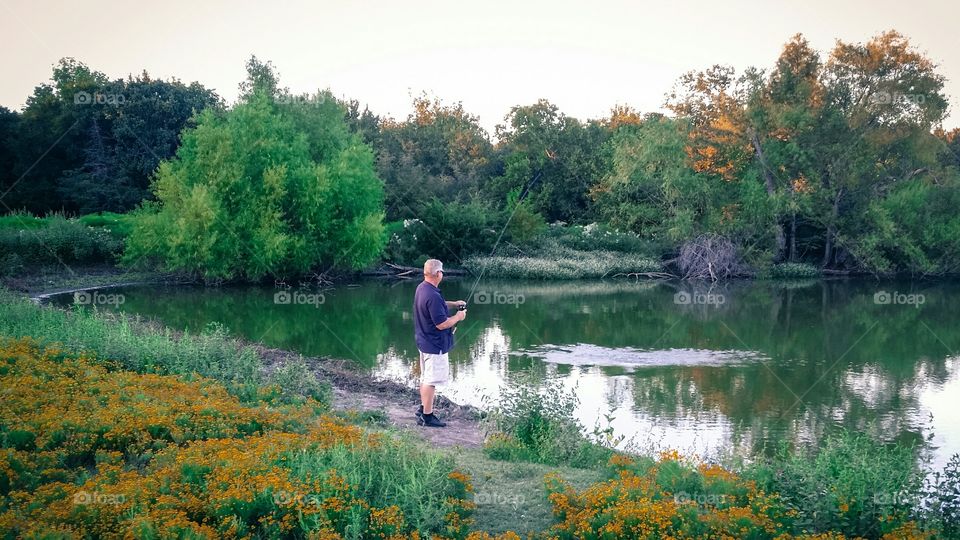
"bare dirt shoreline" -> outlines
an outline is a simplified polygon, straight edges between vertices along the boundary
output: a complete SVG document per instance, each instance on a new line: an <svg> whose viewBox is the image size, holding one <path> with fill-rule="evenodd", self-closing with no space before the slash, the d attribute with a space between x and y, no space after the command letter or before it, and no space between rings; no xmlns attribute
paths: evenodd
<svg viewBox="0 0 960 540"><path fill-rule="evenodd" d="M435 407L439 416L448 424L445 428L427 428L416 425L415 411L421 400L417 389L395 381L376 378L351 368L349 361L314 357L303 357L308 366L323 380L328 381L334 389L334 408L340 410L378 410L386 414L392 426L410 430L434 446L443 447L461 446L467 448L478 448L482 446L484 438L480 425L480 411L473 407L460 405L440 395L437 396ZM263 360L265 369L269 372L278 365L302 357L298 353L281 349L270 348L258 343L246 343L255 349Z"/></svg>

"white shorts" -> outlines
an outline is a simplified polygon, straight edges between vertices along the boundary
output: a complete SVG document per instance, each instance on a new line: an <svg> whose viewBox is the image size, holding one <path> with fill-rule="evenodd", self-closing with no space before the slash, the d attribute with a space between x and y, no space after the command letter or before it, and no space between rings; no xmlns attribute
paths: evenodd
<svg viewBox="0 0 960 540"><path fill-rule="evenodd" d="M438 385L447 383L449 379L449 362L448 353L437 354L425 353L420 350L420 362L421 384L434 385Z"/></svg>

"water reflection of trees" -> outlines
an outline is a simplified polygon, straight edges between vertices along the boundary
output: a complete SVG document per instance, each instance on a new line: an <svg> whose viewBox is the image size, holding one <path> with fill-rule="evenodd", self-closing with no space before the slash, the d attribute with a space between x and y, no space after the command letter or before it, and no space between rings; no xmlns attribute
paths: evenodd
<svg viewBox="0 0 960 540"><path fill-rule="evenodd" d="M578 305L587 300L574 292L543 305L528 305L521 313L503 309L496 314L517 348L535 348L541 344L591 343L613 348L623 347L659 349L684 348L755 351L770 359L740 365L687 367L669 366L638 369L632 373L634 407L666 422L694 418L699 411L717 411L730 421L733 443L755 449L774 446L783 440L800 442L817 440L824 430L840 426L861 432L871 427L892 439L919 442L926 419L918 413L920 391L931 384L942 384L950 376L944 359L960 342L960 332L950 303L957 291L955 286L943 284L927 289L923 306L875 304L873 294L879 290L908 292L908 285L813 281L784 287L765 283L733 284L720 289L727 300L719 307L674 304L675 285L602 298L587 315Z"/></svg>

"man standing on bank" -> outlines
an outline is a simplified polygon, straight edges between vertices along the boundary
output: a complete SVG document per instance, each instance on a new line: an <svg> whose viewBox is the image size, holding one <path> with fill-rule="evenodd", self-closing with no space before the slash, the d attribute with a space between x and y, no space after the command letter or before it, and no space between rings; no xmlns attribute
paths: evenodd
<svg viewBox="0 0 960 540"><path fill-rule="evenodd" d="M441 261L429 258L424 265L424 281L417 287L414 300L414 315L415 339L420 355L421 382L420 387L421 404L416 413L418 424L431 427L443 427L447 425L435 416L433 409L436 386L447 382L449 378L449 366L448 351L452 348L455 325L466 318L466 302L462 300L453 302L445 301L438 287L443 277L443 269ZM448 314L453 308L458 310L452 317Z"/></svg>

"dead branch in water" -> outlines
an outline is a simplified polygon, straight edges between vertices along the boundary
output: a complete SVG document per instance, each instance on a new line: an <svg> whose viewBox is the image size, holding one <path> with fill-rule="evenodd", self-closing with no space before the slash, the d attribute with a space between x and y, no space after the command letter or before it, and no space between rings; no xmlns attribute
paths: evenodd
<svg viewBox="0 0 960 540"><path fill-rule="evenodd" d="M623 277L634 278L638 280L642 278L651 279L675 279L677 276L663 272L631 272L627 273L621 273L615 274L611 277Z"/></svg>

